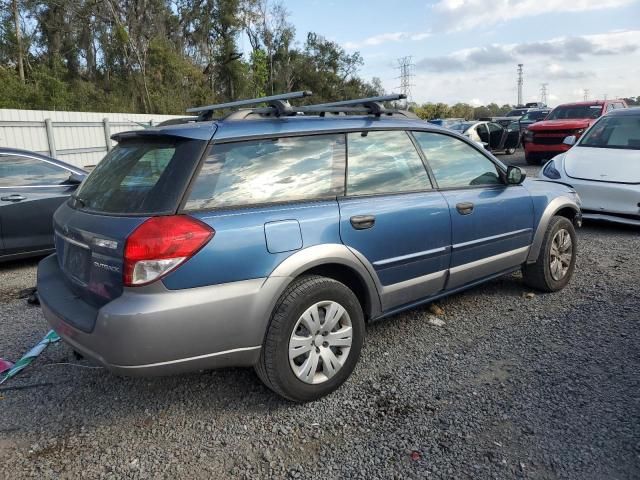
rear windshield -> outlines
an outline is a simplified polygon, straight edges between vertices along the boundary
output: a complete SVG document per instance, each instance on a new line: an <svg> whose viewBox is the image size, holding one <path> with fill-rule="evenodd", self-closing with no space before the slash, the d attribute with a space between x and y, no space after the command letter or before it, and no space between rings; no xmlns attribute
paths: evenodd
<svg viewBox="0 0 640 480"><path fill-rule="evenodd" d="M103 159L85 180L72 198L72 206L83 210L101 213L124 214L156 214L171 213L176 210L190 176L207 142L200 141L164 138L150 140L127 140L120 143Z"/></svg>
<svg viewBox="0 0 640 480"><path fill-rule="evenodd" d="M546 120L576 119L594 119L600 117L602 110L602 105L576 105L570 106L558 107L551 111Z"/></svg>
<svg viewBox="0 0 640 480"><path fill-rule="evenodd" d="M548 115L549 111L535 111L533 112L529 112L522 117L520 121L535 120L539 120L543 119Z"/></svg>

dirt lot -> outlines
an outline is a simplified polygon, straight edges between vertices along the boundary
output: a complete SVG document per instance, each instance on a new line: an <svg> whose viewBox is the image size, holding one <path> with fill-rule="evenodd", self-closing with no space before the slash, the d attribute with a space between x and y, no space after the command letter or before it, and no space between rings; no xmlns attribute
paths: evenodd
<svg viewBox="0 0 640 480"><path fill-rule="evenodd" d="M625 479L640 478L640 255L640 230L591 222L579 231L579 257L576 273L568 289L553 295L528 295L519 275L506 277L441 301L443 326L433 326L428 306L370 325L361 361L352 378L336 393L314 404L296 405L281 400L261 385L251 370L227 370L167 378L139 379L120 378L76 360L64 344L52 345L31 367L0 387L0 478L365 478L434 478ZM48 331L40 310L15 297L18 291L35 283L36 260L0 266L0 357L16 360ZM522 155L502 158L521 164Z"/></svg>

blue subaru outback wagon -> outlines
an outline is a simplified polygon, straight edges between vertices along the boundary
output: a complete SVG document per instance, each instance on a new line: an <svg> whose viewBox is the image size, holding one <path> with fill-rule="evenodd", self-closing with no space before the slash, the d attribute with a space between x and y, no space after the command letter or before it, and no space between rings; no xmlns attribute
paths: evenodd
<svg viewBox="0 0 640 480"><path fill-rule="evenodd" d="M92 172L71 199L57 210L54 219L56 253L39 263L38 288L45 318L72 348L117 373L128 375L164 374L229 366L253 366L264 383L276 393L295 401L312 401L338 388L352 374L363 344L366 323L521 269L527 284L548 293L565 287L573 273L577 249L574 225L580 223L580 202L574 190L560 184L526 179L519 167L506 167L481 147L462 136L385 107L382 101L402 98L395 96L295 107L288 100L306 95L306 91L197 109L199 121L116 134L118 144ZM212 119L214 111L251 105L255 108L235 110L222 119Z"/></svg>

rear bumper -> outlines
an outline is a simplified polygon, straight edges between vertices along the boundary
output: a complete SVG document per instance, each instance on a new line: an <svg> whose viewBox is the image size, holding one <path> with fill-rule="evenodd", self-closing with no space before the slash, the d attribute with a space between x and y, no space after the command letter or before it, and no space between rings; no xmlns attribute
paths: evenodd
<svg viewBox="0 0 640 480"><path fill-rule="evenodd" d="M254 279L212 286L181 290L169 290L160 282L141 288L126 288L121 296L97 310L95 328L89 334L75 327L66 319L77 315L76 308L82 308L83 302L60 304L53 295L64 294L63 288L67 288L54 254L41 262L38 268L38 289L44 316L53 329L74 349L116 373L126 375L164 375L204 369L234 366L251 366L257 362L270 314L276 301L290 279L283 277Z"/></svg>

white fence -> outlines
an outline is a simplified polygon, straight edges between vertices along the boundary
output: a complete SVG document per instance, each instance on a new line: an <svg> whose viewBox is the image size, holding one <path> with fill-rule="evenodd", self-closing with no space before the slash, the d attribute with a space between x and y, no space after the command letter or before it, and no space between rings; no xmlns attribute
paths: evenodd
<svg viewBox="0 0 640 480"><path fill-rule="evenodd" d="M158 115L115 113L72 112L0 109L0 147L19 148L43 153L80 167L94 166L101 160L114 143L109 136L122 131L140 129L147 125L153 125L168 119L182 117L173 115Z"/></svg>

